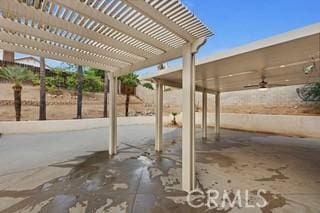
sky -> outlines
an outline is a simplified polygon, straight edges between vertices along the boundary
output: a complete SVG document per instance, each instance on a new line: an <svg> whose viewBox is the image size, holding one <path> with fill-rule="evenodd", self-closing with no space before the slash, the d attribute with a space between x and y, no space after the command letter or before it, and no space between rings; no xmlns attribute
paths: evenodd
<svg viewBox="0 0 320 213"><path fill-rule="evenodd" d="M210 30L214 32L214 36L210 37L205 45L200 50L197 55L197 58L201 58L229 49L251 42L272 36L281 33L315 23L320 22L320 0L181 0L202 22L208 26ZM156 71L156 67L152 67L139 71L140 75ZM48 65L54 67L61 66L61 62L47 60ZM175 66L182 62L180 59L169 63L169 66Z"/></svg>

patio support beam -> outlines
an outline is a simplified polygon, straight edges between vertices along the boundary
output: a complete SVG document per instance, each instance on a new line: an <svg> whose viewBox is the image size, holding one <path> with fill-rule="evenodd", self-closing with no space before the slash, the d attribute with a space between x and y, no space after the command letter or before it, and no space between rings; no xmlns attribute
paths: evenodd
<svg viewBox="0 0 320 213"><path fill-rule="evenodd" d="M195 133L195 88L196 90L195 81L195 55L199 48L206 42L206 38L202 38L197 40L193 43L188 43L184 46L183 53L183 60L182 83L183 87L182 90L183 104L182 111L183 115L182 132L182 190L189 192L195 188L195 174L194 157L195 149L194 151Z"/></svg>
<svg viewBox="0 0 320 213"><path fill-rule="evenodd" d="M215 97L215 135L217 139L220 137L220 114L221 116L220 108L220 92L216 92Z"/></svg>
<svg viewBox="0 0 320 213"><path fill-rule="evenodd" d="M163 135L163 85L162 81L158 80L157 79L156 86L156 130L155 147L155 151L160 152L162 151L163 138L162 133Z"/></svg>
<svg viewBox="0 0 320 213"><path fill-rule="evenodd" d="M109 115L109 155L111 156L117 154L117 115L116 106L117 86L117 77L115 77L113 73L110 72L109 75L110 98Z"/></svg>
<svg viewBox="0 0 320 213"><path fill-rule="evenodd" d="M195 137L194 133L195 123L195 112L194 108L195 102L195 56L192 50L191 44L187 44L183 52L183 66L182 81L183 86L182 90L183 100L183 105L182 109L183 113L182 144L182 189L186 191L190 191L194 189L195 185L194 156L194 143Z"/></svg>
<svg viewBox="0 0 320 213"><path fill-rule="evenodd" d="M207 138L207 93L205 89L202 93L202 138Z"/></svg>

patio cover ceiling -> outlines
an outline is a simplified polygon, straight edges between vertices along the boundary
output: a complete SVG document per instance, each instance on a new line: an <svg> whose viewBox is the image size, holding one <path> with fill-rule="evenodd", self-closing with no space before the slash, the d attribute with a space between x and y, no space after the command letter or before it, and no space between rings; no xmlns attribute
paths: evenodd
<svg viewBox="0 0 320 213"><path fill-rule="evenodd" d="M243 90L246 85L258 85L264 75L268 84L289 85L298 85L313 81L317 76L309 76L304 74L304 67L315 62L319 69L320 47L320 23L309 26L285 33L232 49L228 51L213 55L203 59L196 61L196 72L195 76L196 82L196 88L199 92L204 89L213 93L217 91L223 92ZM182 87L182 68L180 66L175 68L164 70L151 75L142 76L142 80L151 80L156 79L161 80L166 85L177 87Z"/></svg>
<svg viewBox="0 0 320 213"><path fill-rule="evenodd" d="M0 49L24 53L49 58L79 65L85 65L108 71L114 72L116 76L181 57L183 46L187 43L193 43L198 39L202 39L212 35L206 26L198 19L178 0L0 0Z"/></svg>

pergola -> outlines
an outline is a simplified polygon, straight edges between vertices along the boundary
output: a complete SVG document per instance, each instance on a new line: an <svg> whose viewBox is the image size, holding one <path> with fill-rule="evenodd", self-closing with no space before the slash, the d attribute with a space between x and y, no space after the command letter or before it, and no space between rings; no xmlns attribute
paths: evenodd
<svg viewBox="0 0 320 213"><path fill-rule="evenodd" d="M212 33L178 0L0 0L0 48L5 50L19 52L62 61L83 66L89 66L109 72L110 88L110 123L109 154L113 155L117 153L116 91L117 85L117 77L140 69L182 57L184 62L184 99L186 107L184 109L185 119L184 123L183 150L183 189L189 190L194 187L193 153L194 133L194 118L193 114L194 108L194 68L195 54L200 47Z"/></svg>
<svg viewBox="0 0 320 213"><path fill-rule="evenodd" d="M155 148L161 151L162 143L162 123L163 101L163 85L182 88L183 92L182 114L183 120L183 166L183 175L194 175L194 149L193 145L194 137L194 90L202 92L203 101L202 102L202 134L203 138L207 138L207 93L215 94L215 129L216 137L219 137L220 131L220 93L255 88L266 89L273 86L298 85L315 82L320 76L318 72L310 76L303 73L306 66L314 64L318 69L320 65L320 22L309 26L278 35L219 53L195 62L195 71L190 74L188 68L190 65L187 59L185 59L182 66L162 70L150 75L143 76L141 80L147 80L156 82L157 86L156 127L157 131ZM188 177L183 176L183 181L186 182Z"/></svg>

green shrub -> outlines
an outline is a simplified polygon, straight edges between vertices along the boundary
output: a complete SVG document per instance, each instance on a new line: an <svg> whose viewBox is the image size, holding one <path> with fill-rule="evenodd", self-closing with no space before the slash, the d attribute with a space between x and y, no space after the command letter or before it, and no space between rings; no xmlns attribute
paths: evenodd
<svg viewBox="0 0 320 213"><path fill-rule="evenodd" d="M55 86L51 86L53 87L46 87L46 89L49 94L56 95L62 95L63 93L63 91Z"/></svg>
<svg viewBox="0 0 320 213"><path fill-rule="evenodd" d="M87 92L102 92L104 88L103 82L102 81L100 77L98 76L90 75L86 75L85 73L84 78L83 90Z"/></svg>
<svg viewBox="0 0 320 213"><path fill-rule="evenodd" d="M33 86L37 86L40 85L40 81L39 78L33 78L32 80L32 84Z"/></svg>
<svg viewBox="0 0 320 213"><path fill-rule="evenodd" d="M76 77L77 76L73 73L71 74L67 77L66 85L67 89L76 89L77 82Z"/></svg>
<svg viewBox="0 0 320 213"><path fill-rule="evenodd" d="M46 77L45 81L46 83L46 87L49 88L53 87L57 87L57 79L54 77Z"/></svg>

